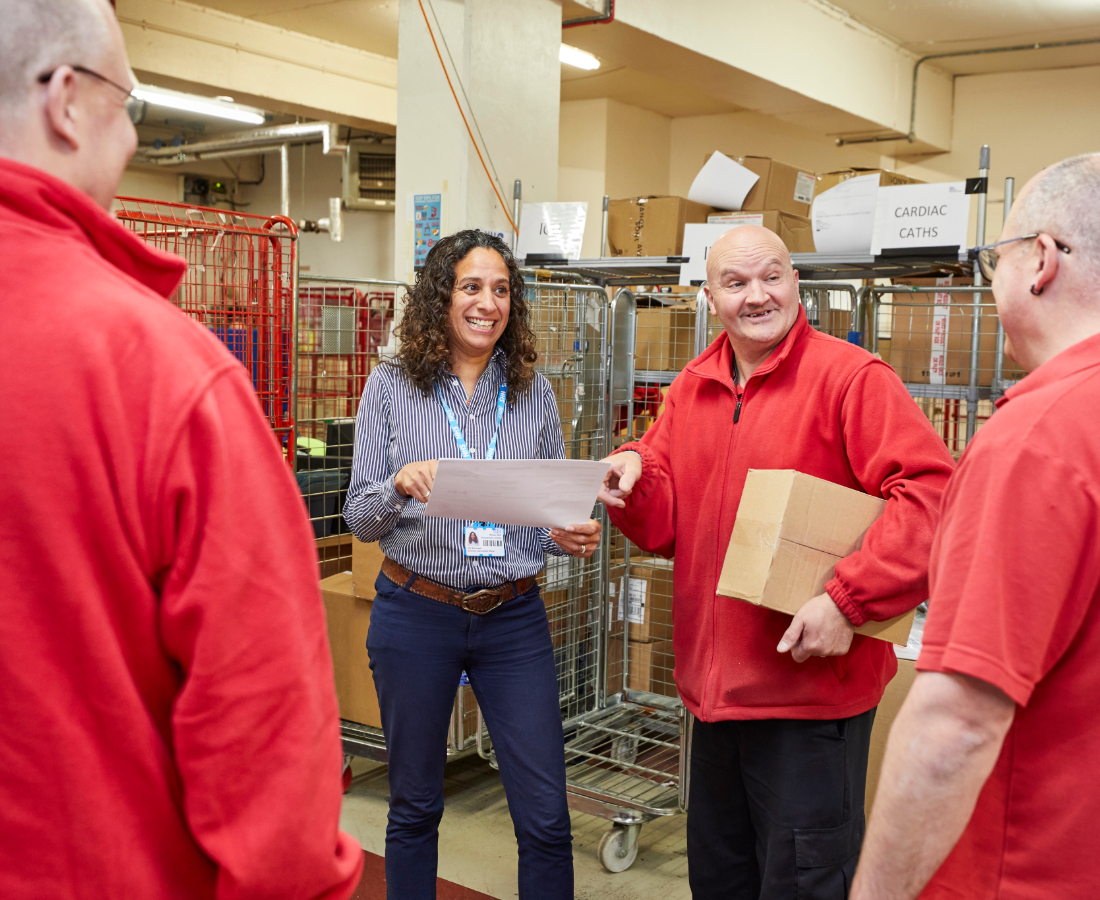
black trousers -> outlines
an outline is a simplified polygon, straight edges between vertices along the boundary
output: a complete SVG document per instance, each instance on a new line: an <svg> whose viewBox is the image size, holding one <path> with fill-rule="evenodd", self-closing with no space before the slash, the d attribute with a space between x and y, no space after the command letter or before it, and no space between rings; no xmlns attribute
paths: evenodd
<svg viewBox="0 0 1100 900"><path fill-rule="evenodd" d="M870 738L875 710L840 720L781 720L693 722L687 836L690 887L694 900L843 900L848 896L865 830L864 798Z"/></svg>

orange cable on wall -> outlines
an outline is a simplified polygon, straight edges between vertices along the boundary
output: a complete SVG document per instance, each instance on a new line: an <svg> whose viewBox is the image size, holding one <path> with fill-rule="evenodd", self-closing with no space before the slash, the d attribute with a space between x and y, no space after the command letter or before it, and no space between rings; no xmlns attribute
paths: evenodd
<svg viewBox="0 0 1100 900"><path fill-rule="evenodd" d="M417 1L447 82L463 122L477 153L479 160L502 209L513 231L518 231L518 227L513 220L490 173L460 104L443 60L437 43L426 13L422 0Z"/></svg>

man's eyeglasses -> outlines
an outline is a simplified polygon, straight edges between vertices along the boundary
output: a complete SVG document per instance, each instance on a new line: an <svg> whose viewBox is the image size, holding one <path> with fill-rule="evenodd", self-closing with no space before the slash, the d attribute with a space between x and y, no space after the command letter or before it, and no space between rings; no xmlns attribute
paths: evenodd
<svg viewBox="0 0 1100 900"><path fill-rule="evenodd" d="M138 125L143 121L147 105L146 101L138 98L128 89L94 71L79 65L70 66L74 71L94 78L114 88L126 96L125 105L128 116L134 125ZM38 75L37 82L44 84L50 81L56 69Z"/></svg>
<svg viewBox="0 0 1100 900"><path fill-rule="evenodd" d="M995 248L1020 241L1031 240L1039 237L1041 233L1032 233L1027 235L974 248L971 252L977 258L982 276L991 283L993 279L995 270L999 259L999 252ZM1056 239L1051 238L1059 250L1066 254L1071 252L1071 248Z"/></svg>

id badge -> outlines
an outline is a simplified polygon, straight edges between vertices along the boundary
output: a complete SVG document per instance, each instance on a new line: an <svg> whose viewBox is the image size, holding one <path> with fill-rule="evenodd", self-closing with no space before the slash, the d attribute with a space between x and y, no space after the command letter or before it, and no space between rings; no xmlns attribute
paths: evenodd
<svg viewBox="0 0 1100 900"><path fill-rule="evenodd" d="M505 557L504 536L504 528L485 523L473 523L464 527L464 552L467 557Z"/></svg>

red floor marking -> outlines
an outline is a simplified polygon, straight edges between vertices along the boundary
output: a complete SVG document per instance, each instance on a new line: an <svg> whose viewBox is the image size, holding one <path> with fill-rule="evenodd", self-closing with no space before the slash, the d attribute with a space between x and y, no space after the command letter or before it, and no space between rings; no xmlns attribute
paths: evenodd
<svg viewBox="0 0 1100 900"><path fill-rule="evenodd" d="M362 877L358 887L349 900L386 900L386 889L384 857L364 851L365 862ZM437 900L494 900L491 896L442 879L437 879Z"/></svg>

